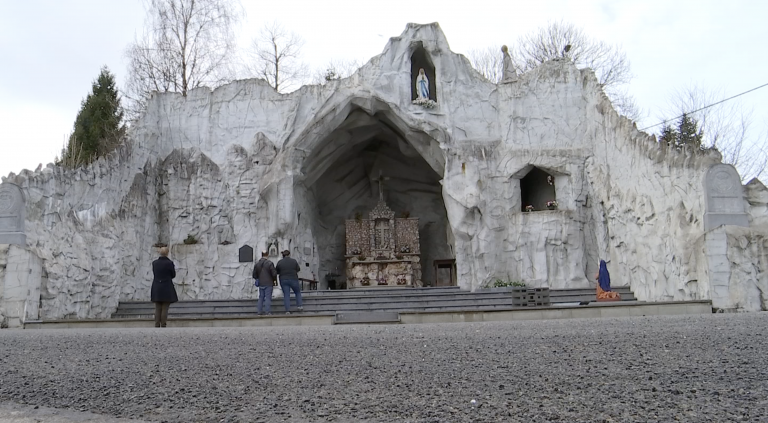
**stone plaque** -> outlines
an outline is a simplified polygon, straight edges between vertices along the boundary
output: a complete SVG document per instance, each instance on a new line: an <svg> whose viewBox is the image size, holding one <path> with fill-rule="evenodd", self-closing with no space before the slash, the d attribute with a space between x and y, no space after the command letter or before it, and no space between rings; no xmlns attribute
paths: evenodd
<svg viewBox="0 0 768 423"><path fill-rule="evenodd" d="M253 262L254 260L254 252L253 248L248 245L243 245L239 250L239 262L243 263L244 262Z"/></svg>
<svg viewBox="0 0 768 423"><path fill-rule="evenodd" d="M6 182L0 185L0 244L9 244L26 245L25 224L24 211L25 213L25 202L24 195L20 187L12 183Z"/></svg>
<svg viewBox="0 0 768 423"><path fill-rule="evenodd" d="M704 219L705 230L708 231L722 225L730 225L748 227L749 223L744 207L743 187L738 173L732 165L720 163L712 166L708 171L705 177L704 184L706 199L706 207Z"/></svg>

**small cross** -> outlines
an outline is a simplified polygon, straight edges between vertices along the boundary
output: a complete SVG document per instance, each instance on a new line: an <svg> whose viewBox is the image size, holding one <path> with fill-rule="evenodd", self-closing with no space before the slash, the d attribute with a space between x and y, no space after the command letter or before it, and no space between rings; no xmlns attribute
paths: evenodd
<svg viewBox="0 0 768 423"><path fill-rule="evenodd" d="M387 177L383 177L382 172L380 169L379 174L379 178L375 179L378 183L379 187L379 193L380 201L384 203L384 199L383 182L384 180L388 180L391 178Z"/></svg>

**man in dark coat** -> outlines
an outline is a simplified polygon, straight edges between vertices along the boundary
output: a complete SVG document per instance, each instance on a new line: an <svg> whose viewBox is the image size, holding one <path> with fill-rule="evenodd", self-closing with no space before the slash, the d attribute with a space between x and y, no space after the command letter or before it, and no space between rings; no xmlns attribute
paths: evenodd
<svg viewBox="0 0 768 423"><path fill-rule="evenodd" d="M303 311L301 291L299 283L298 273L301 269L300 266L296 260L290 257L290 251L286 250L282 252L283 258L277 263L276 270L279 277L281 288L284 294L284 305L286 314L290 314L290 292L293 290L297 303L298 311Z"/></svg>
<svg viewBox="0 0 768 423"><path fill-rule="evenodd" d="M269 254L265 251L262 251L262 258L255 264L252 276L257 281L257 285L259 289L259 296L257 306L257 311L259 315L266 314L271 316L271 302L274 283L277 277L276 269L272 261L267 258Z"/></svg>
<svg viewBox="0 0 768 423"><path fill-rule="evenodd" d="M172 279L176 276L174 263L167 257L169 252L168 247L163 247L159 249L160 257L152 263L154 279L151 288L151 301L155 303L155 327L166 327L168 311L171 303L179 301L177 295Z"/></svg>

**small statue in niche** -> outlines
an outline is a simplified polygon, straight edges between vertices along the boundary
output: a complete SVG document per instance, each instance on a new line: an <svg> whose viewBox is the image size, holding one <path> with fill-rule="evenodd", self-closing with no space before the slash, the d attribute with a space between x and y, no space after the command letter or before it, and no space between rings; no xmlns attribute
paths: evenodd
<svg viewBox="0 0 768 423"><path fill-rule="evenodd" d="M429 99L429 82L427 77L426 77L424 69L420 67L419 74L416 79L417 91L417 98L420 99L425 100Z"/></svg>
<svg viewBox="0 0 768 423"><path fill-rule="evenodd" d="M423 68L419 68L419 73L416 79L416 89L417 97L412 103L428 108L432 108L436 106L436 102L429 98L429 80L427 77Z"/></svg>
<svg viewBox="0 0 768 423"><path fill-rule="evenodd" d="M270 257L277 257L278 255L278 248L277 241L274 241L269 244L267 249L269 258Z"/></svg>
<svg viewBox="0 0 768 423"><path fill-rule="evenodd" d="M504 45L500 48L503 54L502 70L503 68L502 77L502 83L506 83L517 82L517 74L513 62L506 45Z"/></svg>

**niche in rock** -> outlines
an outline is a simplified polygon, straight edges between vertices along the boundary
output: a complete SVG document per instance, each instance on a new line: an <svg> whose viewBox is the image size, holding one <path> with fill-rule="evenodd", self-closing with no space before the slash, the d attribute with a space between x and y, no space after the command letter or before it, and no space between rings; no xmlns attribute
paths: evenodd
<svg viewBox="0 0 768 423"><path fill-rule="evenodd" d="M383 176L384 199L388 207L395 212L395 218L411 217L419 219L421 280L426 284L434 281L433 260L455 259L449 240L450 228L442 195L441 176L422 154L441 154L440 150L432 151L427 148L421 153L414 147L429 136L422 133L404 135L398 128L404 124L398 120L396 125L388 114L377 114L373 116L359 110L351 112L343 123L314 145L302 167L308 202L308 213L319 261L319 276L322 290L325 286L341 287L345 285L346 219L367 219L370 211L376 207L380 197L378 179ZM386 236L379 236L376 240L377 246L387 241Z"/></svg>
<svg viewBox="0 0 768 423"><path fill-rule="evenodd" d="M555 181L555 177L549 173L534 166L520 181L521 197L522 202L521 207L521 211L526 211L526 207L530 205L535 210L547 210L547 202L556 200Z"/></svg>
<svg viewBox="0 0 768 423"><path fill-rule="evenodd" d="M417 78L419 74L419 70L423 68L429 82L429 98L437 103L435 68L428 54L424 48L422 42L417 42L411 57L411 80L412 96L411 100L416 100L418 96L417 91Z"/></svg>

